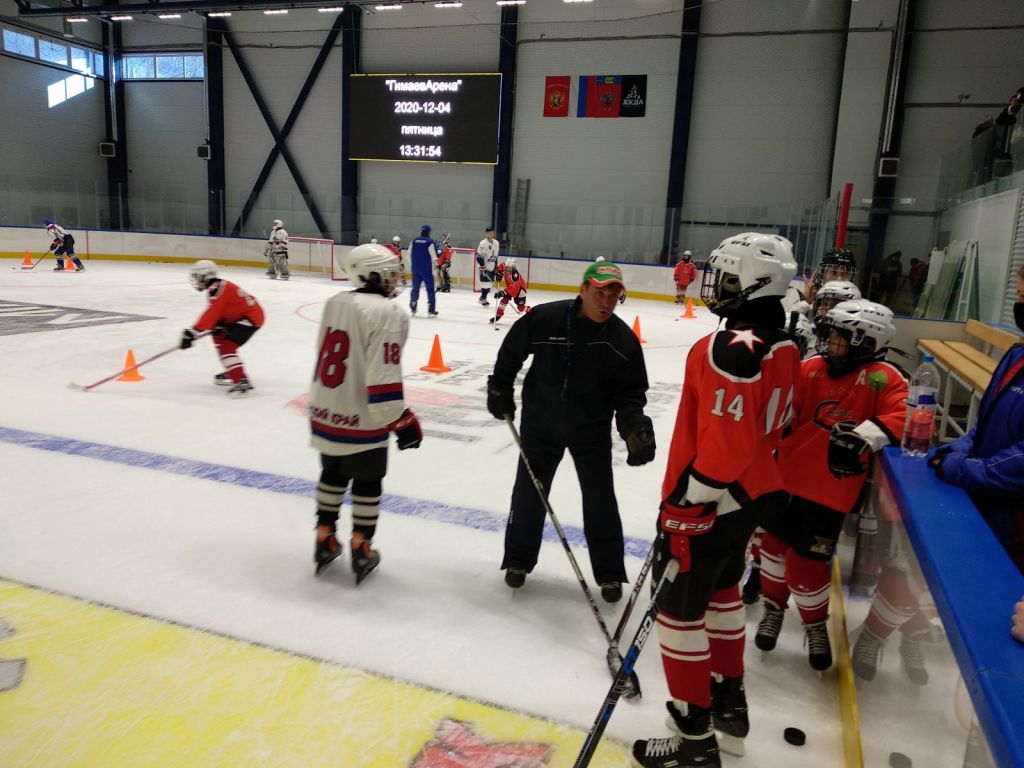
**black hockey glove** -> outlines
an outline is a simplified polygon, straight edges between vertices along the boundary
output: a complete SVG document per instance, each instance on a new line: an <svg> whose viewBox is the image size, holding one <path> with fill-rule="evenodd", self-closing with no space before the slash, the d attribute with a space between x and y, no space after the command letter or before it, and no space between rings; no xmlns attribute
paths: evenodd
<svg viewBox="0 0 1024 768"><path fill-rule="evenodd" d="M418 448L422 441L423 434L418 419L412 411L407 408L399 418L388 427L396 434L398 450L404 450L410 448Z"/></svg>
<svg viewBox="0 0 1024 768"><path fill-rule="evenodd" d="M931 456L927 459L927 465L931 468L935 470L937 476L941 479L945 479L942 470L943 463L952 450L950 446L945 446L934 451Z"/></svg>
<svg viewBox="0 0 1024 768"><path fill-rule="evenodd" d="M839 422L834 426L830 437L828 449L828 466L834 477L841 478L858 476L866 472L866 465L862 460L863 455L870 452L869 444L865 438L853 431L855 424L849 421Z"/></svg>
<svg viewBox="0 0 1024 768"><path fill-rule="evenodd" d="M493 295L493 297L496 301L501 299L502 298L506 295L506 292L502 290L497 290Z"/></svg>
<svg viewBox="0 0 1024 768"><path fill-rule="evenodd" d="M487 409L495 419L504 420L506 416L514 418L515 414L515 403L513 389L506 389L495 382L493 376L489 376L487 386Z"/></svg>
<svg viewBox="0 0 1024 768"><path fill-rule="evenodd" d="M191 328L183 330L179 349L184 350L188 349L192 346L193 342L197 336L197 333Z"/></svg>
<svg viewBox="0 0 1024 768"><path fill-rule="evenodd" d="M656 447L655 437L651 420L648 416L641 416L635 423L630 433L626 438L627 449L628 453L627 462L628 466L640 466L650 462L655 458Z"/></svg>

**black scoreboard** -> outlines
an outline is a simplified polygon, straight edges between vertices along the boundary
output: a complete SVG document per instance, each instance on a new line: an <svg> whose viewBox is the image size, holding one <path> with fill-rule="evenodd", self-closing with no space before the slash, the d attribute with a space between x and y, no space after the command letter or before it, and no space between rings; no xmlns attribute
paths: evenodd
<svg viewBox="0 0 1024 768"><path fill-rule="evenodd" d="M350 94L350 116L349 159L421 162L493 164L497 163L501 75L497 73L472 73L468 74L354 74L349 76Z"/></svg>

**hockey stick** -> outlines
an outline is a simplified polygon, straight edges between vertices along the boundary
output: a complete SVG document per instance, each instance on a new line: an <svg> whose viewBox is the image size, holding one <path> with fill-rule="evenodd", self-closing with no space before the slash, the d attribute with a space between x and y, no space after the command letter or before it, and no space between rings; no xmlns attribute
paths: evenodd
<svg viewBox="0 0 1024 768"><path fill-rule="evenodd" d="M21 267L27 271L33 270L38 264L48 256L54 252L51 250L49 250L45 253L31 265L32 266L27 268Z"/></svg>
<svg viewBox="0 0 1024 768"><path fill-rule="evenodd" d="M88 385L81 385L73 383L69 383L69 388L78 391L89 391L96 387L115 379L128 372L139 368L145 365L180 349L180 344L156 354L138 363L134 366L126 367L110 376ZM211 331L204 331L194 337L194 340L210 335Z"/></svg>
<svg viewBox="0 0 1024 768"><path fill-rule="evenodd" d="M520 435L514 424L511 416L506 414L505 419L519 450L521 460L551 520L570 562L572 568L609 646L609 671L614 678L619 674L623 660L615 648L615 665L611 665L611 653L613 641L595 600L586 582L576 559L568 542L563 529L549 502L546 492L531 468L523 448ZM641 695L639 680L631 669L624 684L625 689L620 694L632 699Z"/></svg>
<svg viewBox="0 0 1024 768"><path fill-rule="evenodd" d="M590 762L618 701L628 686L628 676L634 675L634 666L640 653L650 636L660 609L659 602L665 587L673 582L679 571L679 561L673 558L669 562L656 588L650 604L616 675L574 764L574 768L585 768Z"/></svg>
<svg viewBox="0 0 1024 768"><path fill-rule="evenodd" d="M621 658L618 647L621 636L630 616L643 584L652 565L654 557L654 542L652 542L644 563L636 579L635 585L614 633L607 654L607 661L611 669L617 669Z"/></svg>

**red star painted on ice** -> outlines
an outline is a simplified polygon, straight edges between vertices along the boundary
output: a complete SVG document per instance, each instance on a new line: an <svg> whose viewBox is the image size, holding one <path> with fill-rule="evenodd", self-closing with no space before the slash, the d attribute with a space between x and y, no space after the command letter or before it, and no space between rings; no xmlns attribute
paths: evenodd
<svg viewBox="0 0 1024 768"><path fill-rule="evenodd" d="M469 724L446 718L439 723L435 739L425 745L412 763L411 768L539 768L547 763L554 750L550 745L534 743L488 743L475 734Z"/></svg>
<svg viewBox="0 0 1024 768"><path fill-rule="evenodd" d="M752 353L756 343L763 343L763 340L756 336L753 331L749 329L744 330L733 330L729 331L733 334L733 339L729 342L729 346L740 343L745 344Z"/></svg>

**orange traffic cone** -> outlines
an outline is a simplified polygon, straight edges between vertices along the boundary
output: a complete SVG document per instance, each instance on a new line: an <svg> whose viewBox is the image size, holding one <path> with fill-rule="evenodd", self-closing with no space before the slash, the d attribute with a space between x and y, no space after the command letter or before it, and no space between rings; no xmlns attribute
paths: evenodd
<svg viewBox="0 0 1024 768"><path fill-rule="evenodd" d="M638 340L641 344L647 343L647 340L643 339L640 327L639 315L636 315L632 326L632 330L634 334Z"/></svg>
<svg viewBox="0 0 1024 768"><path fill-rule="evenodd" d="M33 264L32 260L30 256L29 250L26 248L23 255L23 261L21 266L24 270L24 268L32 268Z"/></svg>
<svg viewBox="0 0 1024 768"><path fill-rule="evenodd" d="M134 382L138 382L146 379L138 371L133 351L129 349L126 356L124 367L124 372L117 379L117 381Z"/></svg>
<svg viewBox="0 0 1024 768"><path fill-rule="evenodd" d="M452 369L444 364L439 338L438 334L435 334L429 360L427 365L420 368L421 371L436 373L450 372Z"/></svg>
<svg viewBox="0 0 1024 768"><path fill-rule="evenodd" d="M693 301L691 297L687 299L686 307L684 313L681 317L685 319L695 319L696 317L693 307Z"/></svg>

